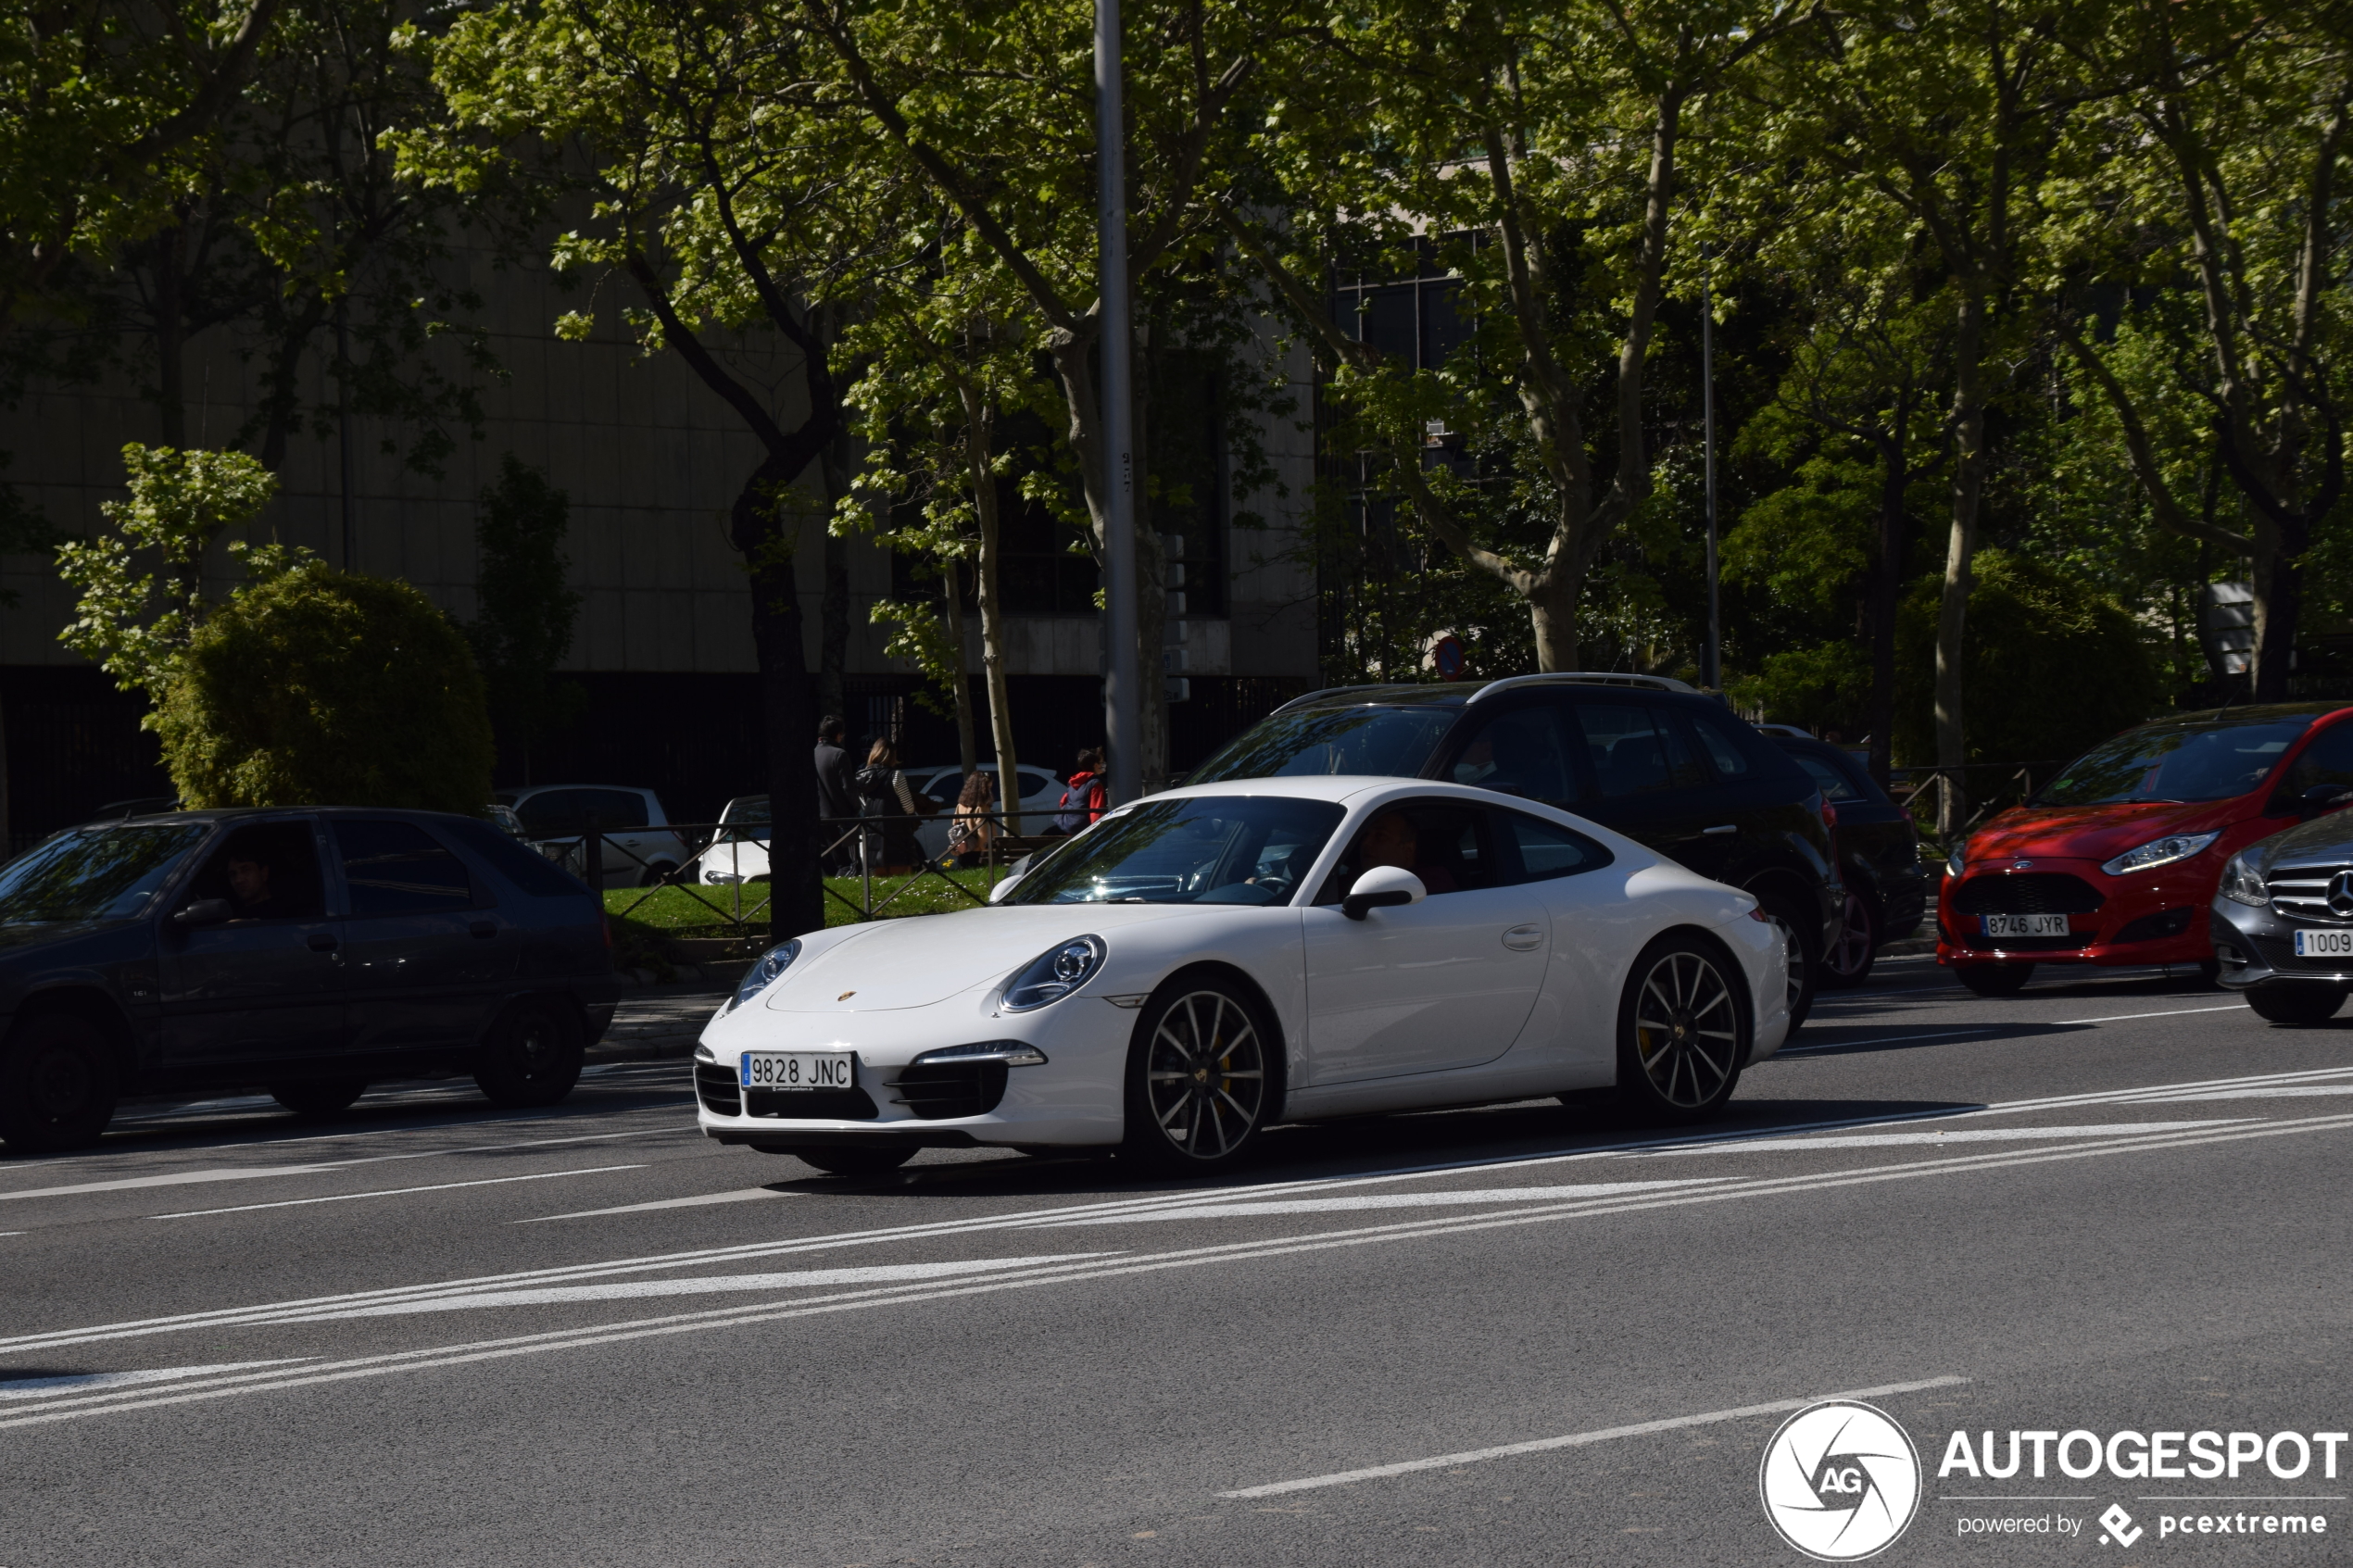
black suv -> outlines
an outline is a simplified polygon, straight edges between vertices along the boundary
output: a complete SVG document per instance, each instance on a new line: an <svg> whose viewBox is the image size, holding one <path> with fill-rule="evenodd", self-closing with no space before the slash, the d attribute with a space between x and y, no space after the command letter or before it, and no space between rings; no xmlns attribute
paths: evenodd
<svg viewBox="0 0 2353 1568"><path fill-rule="evenodd" d="M0 869L0 1138L16 1153L76 1147L97 1139L121 1094L199 1086L260 1085L294 1111L327 1114L351 1105L372 1080L447 1067L468 1071L498 1105L547 1105L570 1092L585 1049L609 1025L617 996L603 911L585 884L485 822L434 813L352 809L188 810L92 824L57 834Z"/></svg>
<svg viewBox="0 0 2353 1568"><path fill-rule="evenodd" d="M1755 894L1767 914L1792 935L1791 1008L1793 1030L1810 1009L1819 960L1839 933L1843 894L1835 872L1823 800L1814 781L1791 758L1724 707L1679 683L1651 677L1554 675L1512 677L1483 684L1364 686L1328 689L1293 701L1241 734L1188 777L1188 783L1323 773L1428 778L1480 786L1548 803L1617 831L1703 874Z"/></svg>
<svg viewBox="0 0 2353 1568"><path fill-rule="evenodd" d="M1920 859L1918 831L1909 812L1880 788L1855 753L1819 740L1769 733L1767 737L1792 757L1814 780L1835 814L1834 842L1845 896L1842 931L1824 956L1821 982L1835 988L1858 985L1868 977L1879 950L1890 942L1909 935L1920 922L1931 889L1930 870Z"/></svg>

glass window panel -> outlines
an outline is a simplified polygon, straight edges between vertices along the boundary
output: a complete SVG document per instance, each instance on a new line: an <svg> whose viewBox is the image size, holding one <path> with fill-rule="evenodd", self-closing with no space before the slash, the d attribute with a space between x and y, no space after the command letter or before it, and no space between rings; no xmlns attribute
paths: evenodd
<svg viewBox="0 0 2353 1568"><path fill-rule="evenodd" d="M356 918L463 909L474 904L471 881L461 861L414 823L392 820L338 819L331 823Z"/></svg>

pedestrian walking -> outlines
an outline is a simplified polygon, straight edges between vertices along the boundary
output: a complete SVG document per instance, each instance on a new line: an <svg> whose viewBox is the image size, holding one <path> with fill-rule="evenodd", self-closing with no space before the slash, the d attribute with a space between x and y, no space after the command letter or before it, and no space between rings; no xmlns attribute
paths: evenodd
<svg viewBox="0 0 2353 1568"><path fill-rule="evenodd" d="M817 779L819 816L824 819L846 819L859 815L851 761L844 745L844 722L839 717L828 715L821 720L813 759ZM820 844L829 847L822 858L825 875L852 874L856 868L853 842L847 838L848 824L837 821L820 824Z"/></svg>
<svg viewBox="0 0 2353 1568"><path fill-rule="evenodd" d="M958 798L949 834L949 851L958 868L969 868L983 864L999 835L999 824L995 819L997 790L995 779L987 771L976 771L965 778Z"/></svg>

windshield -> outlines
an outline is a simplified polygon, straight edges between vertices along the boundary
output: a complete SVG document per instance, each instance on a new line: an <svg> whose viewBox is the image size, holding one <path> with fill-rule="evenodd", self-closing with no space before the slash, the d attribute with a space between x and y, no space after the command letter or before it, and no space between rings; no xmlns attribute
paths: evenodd
<svg viewBox="0 0 2353 1568"><path fill-rule="evenodd" d="M134 918L184 854L205 835L204 826L189 824L92 828L67 833L44 843L0 870L0 924L57 923Z"/></svg>
<svg viewBox="0 0 2353 1568"><path fill-rule="evenodd" d="M1247 731L1188 777L1190 784L1279 776L1339 774L1415 777L1458 715L1452 705L1412 708L1360 706L1313 709L1272 716Z"/></svg>
<svg viewBox="0 0 2353 1568"><path fill-rule="evenodd" d="M1107 818L1026 873L1003 901L1010 904L1057 904L1092 902L1268 905L1287 902L1343 816L1340 806L1326 802L1256 797L1220 797L1147 800Z"/></svg>
<svg viewBox="0 0 2353 1568"><path fill-rule="evenodd" d="M2314 719L2308 715L2244 724L2198 723L2151 727L2120 734L2080 758L2033 797L2036 805L2067 807L2135 801L2210 801L2242 795L2254 789Z"/></svg>

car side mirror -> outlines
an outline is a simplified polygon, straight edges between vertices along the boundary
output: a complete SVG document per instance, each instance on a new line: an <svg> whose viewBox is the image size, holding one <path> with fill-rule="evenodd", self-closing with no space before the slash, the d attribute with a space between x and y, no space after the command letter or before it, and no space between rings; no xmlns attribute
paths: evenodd
<svg viewBox="0 0 2353 1568"><path fill-rule="evenodd" d="M2295 796L2289 796L2284 791L2274 799L2272 814L2293 813L2307 821L2353 802L2353 789L2340 784L2318 784Z"/></svg>
<svg viewBox="0 0 2353 1568"><path fill-rule="evenodd" d="M1412 872L1397 867L1379 866L1369 869L1357 880L1341 902L1341 913L1352 921L1364 921L1371 909L1412 905L1427 898L1427 886Z"/></svg>
<svg viewBox="0 0 2353 1568"><path fill-rule="evenodd" d="M233 918L234 910L229 900L214 897L195 900L175 913L171 918L176 924L192 927L214 925L226 922Z"/></svg>

